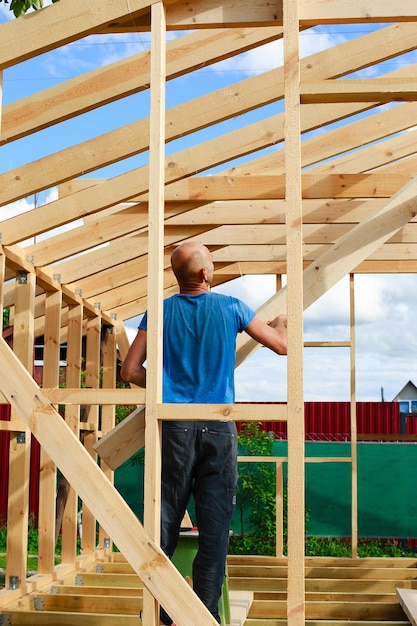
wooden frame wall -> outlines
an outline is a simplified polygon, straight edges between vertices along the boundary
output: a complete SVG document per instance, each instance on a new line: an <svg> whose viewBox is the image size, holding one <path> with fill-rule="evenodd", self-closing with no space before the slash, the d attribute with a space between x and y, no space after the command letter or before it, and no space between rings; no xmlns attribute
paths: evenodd
<svg viewBox="0 0 417 626"><path fill-rule="evenodd" d="M353 275L359 272L417 272L416 108L415 66L411 62L376 79L352 79L348 75L417 49L415 1L341 3L310 0L248 3L166 0L91 0L63 0L35 14L0 25L0 71L92 34L152 31L151 53L139 54L0 107L0 147L58 124L150 88L150 116L0 174L0 206L59 185L59 199L1 222L1 307L9 308L14 331L13 351L1 341L0 391L12 408L12 419L0 427L11 432L7 588L0 596L0 607L95 558L96 519L99 524L100 551L115 540L147 587L145 623L154 626L157 621L156 601L162 602L180 626L215 623L158 547L160 421L179 417L193 419L196 410L207 419L287 420L289 428L290 518L288 604L288 625L304 625L304 466L302 336L302 312L346 274L351 274L351 339L352 473L355 478L355 357ZM196 237L212 249L217 285L246 274L287 274L288 283L257 311L267 321L286 308L289 314L288 405L271 407L255 405L182 406L161 404L161 299L175 292L175 281L169 269L169 256L175 244ZM165 82L280 38L284 39L284 65L188 101L170 109L165 107ZM129 347L123 322L147 309L151 311L148 390L144 391L115 389L116 347L123 357ZM112 487L112 468L144 442L155 453L146 463L145 529ZM38 576L26 581L27 496L31 432L41 443L40 567ZM319 53L300 59L300 33L316 24L382 23L385 27ZM58 466L70 484L62 526L63 564L54 569L55 501L51 494ZM77 178L151 149L148 164L109 178ZM165 156L167 142L212 127L214 137ZM40 390L32 378L34 338L45 337L44 388ZM83 225L22 248L24 240L82 218ZM114 405L127 403L139 406L133 417L114 431ZM77 497L83 500L84 532L83 557L76 559ZM243 114L283 100L286 108L247 124ZM59 389L59 344L68 344L66 389ZM237 366L258 347L243 335L237 344ZM81 347L84 336L87 343L86 375L89 389L81 388ZM241 116L242 126L230 132L217 131L217 123ZM166 30L191 32L166 43ZM356 550L355 507L352 516L353 557ZM219 175L201 175L223 164L225 169ZM65 404L65 421L57 414L56 405ZM324 132L304 138L307 133L319 128ZM269 147L271 152L259 157L256 152ZM246 155L246 160L236 167L233 161ZM394 102L397 106L384 109L381 104ZM79 421L82 406L87 421Z"/></svg>

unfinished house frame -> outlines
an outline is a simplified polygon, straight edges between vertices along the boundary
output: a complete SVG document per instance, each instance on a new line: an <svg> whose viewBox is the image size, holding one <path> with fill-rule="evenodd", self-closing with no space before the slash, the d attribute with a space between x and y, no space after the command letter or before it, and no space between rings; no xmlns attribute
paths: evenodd
<svg viewBox="0 0 417 626"><path fill-rule="evenodd" d="M59 199L34 206L31 211L1 221L1 308L10 310L14 346L1 341L0 389L3 403L11 405L11 419L0 421L0 429L10 432L6 587L0 593L1 624L138 624L138 607L112 593L113 609L103 602L99 618L80 606L74 618L69 607L48 609L56 585L115 559L113 541L143 587L143 624L158 625L158 603L162 603L179 626L210 626L216 623L179 572L159 549L160 423L167 418L288 421L288 557L282 557L280 536L276 558L246 562L285 569L285 597L268 604L263 617L248 617L232 623L287 625L354 623L416 623L412 581L382 613L354 615L352 599L337 603L324 594L306 600L307 563L304 557L304 476L303 311L346 275L350 276L351 310L350 328L352 441L350 461L352 469L352 558L342 564L346 581L355 567L362 582L383 569L380 562L357 564L354 275L358 273L415 273L417 268L417 130L416 76L417 8L415 0L299 0L233 2L166 0L63 0L44 9L0 25L0 72L90 35L149 33L150 49L0 106L1 146L38 134L41 143L45 128L59 135L61 124L88 116L92 136L96 117L110 103L149 92L150 113L56 152L39 157L27 152L27 161L14 169L2 162L0 204L4 206L58 187ZM287 403L283 405L162 405L161 400L161 314L163 298L175 292L176 284L168 263L175 244L197 238L213 251L216 286L243 275L277 275L277 293L257 311L264 321L287 309L289 342ZM165 105L167 84L225 59L239 60L244 53L276 40L282 40L283 56L275 67L170 107ZM149 309L148 388L116 389L117 352L123 360L129 345L124 322ZM145 443L145 523L140 522L113 486L113 470ZM29 577L26 570L31 433L41 444L38 574ZM300 51L301 34L319 25L375 25L340 44L302 58ZM62 562L55 567L57 467L69 485L62 518ZM34 340L44 336L44 367L42 388L33 379ZM256 346L244 335L237 344L237 366L250 356ZM83 555L76 554L78 497L83 503ZM115 405L139 407L115 430ZM413 572L414 560L385 561L395 572ZM60 347L67 345L65 388L59 387ZM319 562L330 570L326 578L333 577L337 565L330 559ZM111 178L99 171L117 163L119 172ZM185 148L169 148L180 137L189 141ZM402 63L388 71L383 62L399 59ZM66 406L63 420L57 406ZM130 164L140 154L144 162Z"/></svg>

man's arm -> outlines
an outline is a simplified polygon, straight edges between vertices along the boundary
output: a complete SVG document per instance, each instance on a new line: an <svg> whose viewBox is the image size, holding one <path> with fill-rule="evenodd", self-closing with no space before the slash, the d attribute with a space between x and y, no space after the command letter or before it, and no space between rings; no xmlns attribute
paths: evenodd
<svg viewBox="0 0 417 626"><path fill-rule="evenodd" d="M279 315L267 324L259 318L255 316L245 330L251 337L260 343L269 348L279 355L287 355L287 318L285 314Z"/></svg>
<svg viewBox="0 0 417 626"><path fill-rule="evenodd" d="M145 330L139 329L137 334L128 351L121 368L121 378L127 383L131 383L144 388L146 387L146 369L143 365L146 359L146 340L147 334Z"/></svg>

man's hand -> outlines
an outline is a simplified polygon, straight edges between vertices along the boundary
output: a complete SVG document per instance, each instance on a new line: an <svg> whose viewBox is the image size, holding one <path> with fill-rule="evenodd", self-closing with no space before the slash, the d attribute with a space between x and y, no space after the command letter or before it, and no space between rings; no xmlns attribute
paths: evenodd
<svg viewBox="0 0 417 626"><path fill-rule="evenodd" d="M284 328L287 328L287 315L285 314L279 314L278 316L269 322L267 324L274 328L280 330Z"/></svg>

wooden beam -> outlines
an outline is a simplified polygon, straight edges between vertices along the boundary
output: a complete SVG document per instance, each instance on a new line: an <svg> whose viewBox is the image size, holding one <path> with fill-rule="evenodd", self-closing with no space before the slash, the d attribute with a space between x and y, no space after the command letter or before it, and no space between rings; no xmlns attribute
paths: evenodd
<svg viewBox="0 0 417 626"><path fill-rule="evenodd" d="M73 387L76 388L81 386L82 339L83 333L83 308L81 303L69 307L67 324L68 328L65 379L65 383L69 388ZM72 483L66 500L62 524L62 561L68 563L75 563L76 556L78 521L77 517L78 511L78 494ZM80 405L68 405L65 410L65 422L78 441L80 436ZM56 464L60 467L56 460Z"/></svg>
<svg viewBox="0 0 417 626"><path fill-rule="evenodd" d="M409 78L388 79L384 78L338 80L323 80L312 83L302 83L300 90L300 99L302 104L307 104L349 102L374 102L383 103L397 101L415 101L417 93L417 83L411 73Z"/></svg>
<svg viewBox="0 0 417 626"><path fill-rule="evenodd" d="M303 278L302 249L303 245L301 151L301 108L299 95L300 73L299 28L299 4L289 0L283 0L284 16L284 63L285 85L285 196L287 201L286 224L287 268L288 285L286 310L288 317L287 392L288 413L292 419L288 421L288 541L288 580L286 612L288 626L304 626L306 613L305 602L304 548L305 534L304 419L304 399L303 330Z"/></svg>
<svg viewBox="0 0 417 626"><path fill-rule="evenodd" d="M22 587L26 578L27 558L28 551L27 547L29 508L29 491L31 440L30 431L27 427L21 432L11 432L9 450L8 487L8 507L7 512L8 528L6 550L7 557L6 570L6 586L10 588L10 577L14 577L18 587ZM16 291L15 322L13 340L14 357L29 376L33 374L34 326L33 313L36 281L33 273L22 271L18 271L15 286ZM12 405L10 422L25 422L24 417ZM4 367L5 373L8 368Z"/></svg>
<svg viewBox="0 0 417 626"><path fill-rule="evenodd" d="M39 531L39 557L38 569L39 573L46 574L52 571L55 565L56 529L56 514L58 510L56 499L57 471L56 466L43 447L40 454L39 499L38 527ZM42 386L58 388L59 384L60 352L60 344L59 340L61 323L62 294L60 290L46 292L45 304L45 325Z"/></svg>
<svg viewBox="0 0 417 626"><path fill-rule="evenodd" d="M121 465L141 449L145 444L145 416L144 405L138 407L126 418L115 427L104 434L94 446L97 453L105 463L109 467L113 470L117 469Z"/></svg>
<svg viewBox="0 0 417 626"><path fill-rule="evenodd" d="M151 8L151 28L152 46L150 88L149 149L149 186L148 295L147 360L147 371L146 378L147 400L145 408L145 446L147 451L144 464L144 529L155 542L160 543L161 510L161 474L162 428L157 409L158 403L162 401L162 351L163 319L163 295L164 265L163 260L164 238L165 133L166 121L165 109L166 91L166 16L165 7L162 0ZM159 625L159 605L149 593L144 593L144 613L145 623L154 626Z"/></svg>
<svg viewBox="0 0 417 626"><path fill-rule="evenodd" d="M359 0L352 5L351 3L341 3L336 0L332 0L324 3L319 0L300 0L300 24L306 25L339 23L366 23L410 21L416 21L417 17L413 0L402 0L398 5L394 5L388 0L380 0L377 4L371 3L367 0Z"/></svg>
<svg viewBox="0 0 417 626"><path fill-rule="evenodd" d="M138 404L145 402L145 390L137 388L133 389L129 389L119 388L115 389L111 388L102 388L98 389L90 388L72 388L66 387L64 388L43 388L43 392L48 401L53 404L74 405L97 405L104 406L117 404L122 405Z"/></svg>

